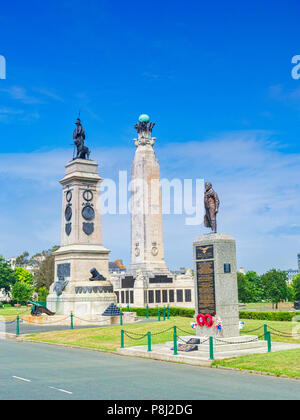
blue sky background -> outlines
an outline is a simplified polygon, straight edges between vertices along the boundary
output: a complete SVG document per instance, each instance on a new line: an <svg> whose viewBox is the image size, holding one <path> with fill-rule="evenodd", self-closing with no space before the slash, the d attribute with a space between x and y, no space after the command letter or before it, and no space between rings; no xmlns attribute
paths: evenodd
<svg viewBox="0 0 300 420"><path fill-rule="evenodd" d="M103 177L116 177L117 171L129 169L134 155L134 125L139 114L146 111L155 122L156 148L163 177L204 178L212 181L222 201L219 219L220 231L231 233L237 238L238 264L260 272L273 267L287 268L296 266L296 255L300 250L300 145L300 80L291 79L292 57L300 52L299 19L300 5L298 1L229 1L154 1L149 2L92 0L56 1L47 2L28 0L2 4L0 19L0 53L7 58L7 80L0 80L0 121L1 143L0 166L0 252L8 257L26 250L35 252L59 242L60 220L60 187L57 181L63 176L65 163L72 157L72 132L79 108L87 135L87 143L101 167L100 172ZM196 235L205 231L203 227L186 227L181 216L164 216L166 258L171 268L192 264L191 242ZM121 257L129 263L130 220L125 216L104 216L103 221L104 245L112 250L112 258Z"/></svg>

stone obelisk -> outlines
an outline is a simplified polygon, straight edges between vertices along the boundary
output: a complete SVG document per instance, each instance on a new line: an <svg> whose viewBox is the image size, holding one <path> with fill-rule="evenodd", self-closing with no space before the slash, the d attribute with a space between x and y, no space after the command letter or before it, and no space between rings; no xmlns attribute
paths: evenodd
<svg viewBox="0 0 300 420"><path fill-rule="evenodd" d="M47 301L48 308L57 315L69 315L71 311L76 315L91 319L95 316L101 315L110 304L117 301L109 278L108 261L108 255L110 251L102 246L102 236L100 206L100 185L103 179L98 175L98 163L88 159L90 151L84 144L85 134L79 118L76 122L77 127L74 132L73 136L77 150L77 156L66 165L66 175L60 182L62 186L62 213L61 246L55 253L55 277Z"/></svg>
<svg viewBox="0 0 300 420"><path fill-rule="evenodd" d="M152 137L152 130L155 124L150 122L150 117L144 114L139 117L139 123L135 125L138 134L138 138L134 139L136 147L135 155L131 170L131 185L132 189L131 202L131 258L130 271L134 273L139 269L145 274L151 275L158 274L170 274L164 259L164 250L162 224L162 211L161 198L160 175L160 167L153 148L156 138Z"/></svg>

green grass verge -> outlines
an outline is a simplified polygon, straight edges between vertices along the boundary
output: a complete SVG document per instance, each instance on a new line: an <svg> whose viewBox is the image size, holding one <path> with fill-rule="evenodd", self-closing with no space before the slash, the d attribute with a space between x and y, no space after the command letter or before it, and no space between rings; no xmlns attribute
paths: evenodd
<svg viewBox="0 0 300 420"><path fill-rule="evenodd" d="M254 309L263 310L271 310L274 308L273 307L272 303L264 302L256 302L252 303L246 303L246 309L249 310L256 310ZM294 304L293 302L284 302L278 304L278 310L288 311L293 308Z"/></svg>
<svg viewBox="0 0 300 420"><path fill-rule="evenodd" d="M2 316L3 317L8 321L16 318L16 317L18 314L21 318L23 315L27 315L30 314L31 308L25 307L27 306L23 306L19 308L10 307L0 308L0 320Z"/></svg>
<svg viewBox="0 0 300 420"><path fill-rule="evenodd" d="M146 324L131 324L123 326L113 326L97 328L69 330L35 334L28 336L25 340L57 344L61 344L105 351L115 351L120 345L120 332L122 328L129 333L145 334L150 330L152 334L152 344L160 344L173 340L173 331L172 327L175 325L185 331L178 331L178 335L193 335L194 333L190 326L191 318L181 317L174 317L168 321L154 322L150 322ZM257 354L222 360L213 362L214 366L223 366L269 373L277 375L285 375L289 377L300 377L300 349L296 349L271 353ZM243 335L259 335L263 334L263 322L256 320L244 320L246 326L242 332ZM268 321L268 326L280 331L291 334L294 328L300 324L290 322ZM128 347L147 344L147 337L137 340L129 338L125 335L125 346ZM287 342L300 344L300 338L296 339L289 337L276 336L272 334L272 342ZM250 330L260 328L254 332Z"/></svg>
<svg viewBox="0 0 300 420"><path fill-rule="evenodd" d="M294 332L298 332L299 337L300 335L300 324L296 322L278 321L269 321L253 320L247 319L242 321L246 322L243 330L241 330L241 335L256 335L261 336L264 331L263 327L264 323L269 327L268 329L271 333L271 340L274 342L280 342L300 344L300 338L294 338L282 335L281 333L284 333L290 335ZM251 332L255 329L256 331Z"/></svg>
<svg viewBox="0 0 300 420"><path fill-rule="evenodd" d="M226 359L213 362L213 366L221 366L260 372L271 373L277 376L284 375L293 378L300 377L300 349L292 349L294 350L289 350L260 354L248 355L236 358Z"/></svg>
<svg viewBox="0 0 300 420"><path fill-rule="evenodd" d="M67 330L35 334L26 337L26 341L35 341L69 345L101 350L106 351L116 351L120 346L120 342L121 328L129 333L141 334L146 334L149 330L153 334L152 339L152 344L160 344L173 340L173 327L174 325L185 330L186 332L177 331L181 335L194 335L195 331L190 327L191 319L183 317L176 317L166 321L156 322L150 322L146 324L131 324L122 326L113 326L97 328ZM147 337L138 340L129 338L125 334L125 346L128 347L147 344ZM132 337L140 338L140 336L136 336L132 334Z"/></svg>

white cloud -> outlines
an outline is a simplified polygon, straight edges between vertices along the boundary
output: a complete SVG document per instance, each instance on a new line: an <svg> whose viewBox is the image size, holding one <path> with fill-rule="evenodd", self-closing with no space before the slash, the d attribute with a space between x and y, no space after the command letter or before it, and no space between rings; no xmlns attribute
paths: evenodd
<svg viewBox="0 0 300 420"><path fill-rule="evenodd" d="M212 182L220 197L221 205L218 221L218 231L230 233L237 239L238 265L261 272L273 267L285 269L296 266L296 255L300 250L300 233L299 229L300 209L300 154L288 154L271 140L271 133L252 131L244 131L233 133L226 133L218 138L179 144L170 143L162 145L157 141L155 148L161 167L161 178L203 178ZM64 175L64 166L70 158L70 151L58 150L44 153L12 154L0 154L0 172L1 186L0 201L2 212L0 253L9 256L27 249L33 252L46 248L59 241L60 207L60 187L57 181ZM197 234L209 231L202 226L185 226L184 222L185 216L173 215L164 217L164 236L166 260L171 268L192 265L192 242ZM103 216L103 228L104 246L112 250L112 258L123 257L128 265L130 254L130 216ZM92 158L98 161L100 175L105 178L117 178L118 170L130 170L135 148L101 148L93 151Z"/></svg>

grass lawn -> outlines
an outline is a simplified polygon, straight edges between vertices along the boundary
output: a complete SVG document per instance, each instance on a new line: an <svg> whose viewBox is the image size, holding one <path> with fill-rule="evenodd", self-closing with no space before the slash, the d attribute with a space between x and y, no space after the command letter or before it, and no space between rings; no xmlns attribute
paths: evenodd
<svg viewBox="0 0 300 420"><path fill-rule="evenodd" d="M233 368L250 370L275 374L276 376L285 375L293 378L300 377L300 349L292 349L294 350L279 351L279 352L260 354L248 355L236 358L226 359L213 362L213 365L218 366L224 366Z"/></svg>
<svg viewBox="0 0 300 420"><path fill-rule="evenodd" d="M255 303L246 303L246 310L256 310L260 311L264 310L266 311L270 311L274 310L272 304L273 303L262 302L259 302ZM293 308L294 304L295 303L289 302L278 303L278 307L277 311L288 311Z"/></svg>
<svg viewBox="0 0 300 420"><path fill-rule="evenodd" d="M11 307L0 308L0 321L2 316L3 317L8 321L15 319L18 314L21 318L24 315L30 314L31 308L25 307L27 306L23 306L19 308Z"/></svg>
<svg viewBox="0 0 300 420"><path fill-rule="evenodd" d="M145 334L150 330L152 334L152 344L160 344L173 340L173 327L174 325L185 330L186 332L178 331L178 335L194 335L195 331L191 328L190 324L192 320L191 318L177 317L169 320L158 322L150 322L146 324L131 324L123 326L114 326L95 328L71 330L43 333L36 334L28 336L27 340L31 340L43 342L56 343L71 345L107 351L115 351L120 345L120 332L123 328L132 337L131 339L125 335L125 346L147 345L147 337L138 340L132 338L139 338L141 337L134 334Z"/></svg>
<svg viewBox="0 0 300 420"><path fill-rule="evenodd" d="M175 317L167 321L155 322L155 321L144 324L133 324L122 326L116 326L86 329L80 329L34 334L25 338L29 341L35 341L70 345L106 351L115 351L120 345L120 331L123 329L128 332L131 337L141 338L133 334L144 334L151 330L152 336L152 344L160 344L173 340L173 331L172 327L175 325L185 331L178 330L178 335L192 335L196 332L190 328L191 318ZM291 377L300 377L300 349L296 349L271 353L243 356L238 358L232 358L212 363L217 366L226 366L236 368L272 373L276 375L285 375ZM263 327L264 321L250 320L244 320L245 326L242 334L259 335L263 334ZM291 333L295 326L299 327L298 333L300 334L300 323L273 321L267 321L268 326L282 332ZM147 345L147 337L137 340L125 336L125 346ZM300 337L296 339L289 337L276 336L272 334L272 341L283 342L300 343ZM258 331L252 332L250 331L259 327Z"/></svg>
<svg viewBox="0 0 300 420"><path fill-rule="evenodd" d="M242 320L245 322L245 326L243 330L241 330L241 334L257 335L259 336L263 334L264 329L263 326L265 322L270 328L268 329L271 333L271 340L275 342L286 342L300 344L300 323L287 322L277 321L272 321L250 320ZM298 338L286 337L281 335L276 331L284 332L288 334L292 334L293 330L298 333ZM259 328L260 326L259 330L251 332L251 330ZM278 330L273 332L273 329Z"/></svg>

